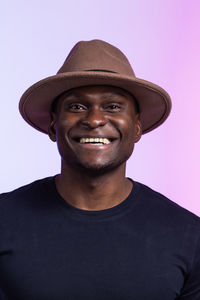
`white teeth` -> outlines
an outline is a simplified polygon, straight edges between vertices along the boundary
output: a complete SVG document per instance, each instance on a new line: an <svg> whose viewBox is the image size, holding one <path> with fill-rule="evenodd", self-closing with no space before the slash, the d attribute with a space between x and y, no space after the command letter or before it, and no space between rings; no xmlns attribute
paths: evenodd
<svg viewBox="0 0 200 300"><path fill-rule="evenodd" d="M105 138L80 138L80 143L84 144L85 143L90 143L101 144L99 145L104 144L110 144L110 143L109 139Z"/></svg>

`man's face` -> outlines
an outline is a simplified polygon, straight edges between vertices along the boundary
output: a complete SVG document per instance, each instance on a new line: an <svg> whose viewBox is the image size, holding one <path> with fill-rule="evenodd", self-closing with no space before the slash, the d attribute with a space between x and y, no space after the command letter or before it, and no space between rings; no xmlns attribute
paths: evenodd
<svg viewBox="0 0 200 300"><path fill-rule="evenodd" d="M132 153L134 147L134 143L140 139L141 133L141 127L138 114L136 112L134 100L129 93L117 87L103 86L87 86L73 89L60 96L56 110L52 115L52 119L49 131L51 140L57 141L58 149L62 159L62 163L75 168L81 168L92 173L107 171L117 167L125 163Z"/></svg>

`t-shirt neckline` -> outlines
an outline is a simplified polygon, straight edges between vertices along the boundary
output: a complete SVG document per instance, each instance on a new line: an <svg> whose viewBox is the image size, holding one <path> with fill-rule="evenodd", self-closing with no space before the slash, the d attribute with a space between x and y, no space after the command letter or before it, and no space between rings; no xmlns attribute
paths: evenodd
<svg viewBox="0 0 200 300"><path fill-rule="evenodd" d="M53 177L52 178L52 192L62 207L64 207L66 212L73 217L84 218L91 220L95 220L106 219L121 216L125 214L130 211L131 207L133 207L136 203L138 198L137 195L140 189L139 184L131 179L132 178L128 178L133 184L131 191L127 198L118 204L110 208L105 209L101 210L86 210L78 208L74 206L73 206L63 199L62 197L57 190L55 180L56 175Z"/></svg>

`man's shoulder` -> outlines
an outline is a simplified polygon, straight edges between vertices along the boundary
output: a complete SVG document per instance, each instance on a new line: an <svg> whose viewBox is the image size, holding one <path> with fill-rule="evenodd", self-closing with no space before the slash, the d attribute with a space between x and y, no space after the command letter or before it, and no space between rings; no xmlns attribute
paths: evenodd
<svg viewBox="0 0 200 300"><path fill-rule="evenodd" d="M6 203L15 202L20 200L26 199L32 196L38 194L36 193L41 193L41 190L45 190L48 185L53 181L53 177L47 177L45 178L39 179L11 191L0 194L0 206L5 204Z"/></svg>
<svg viewBox="0 0 200 300"><path fill-rule="evenodd" d="M134 182L137 187L139 192L139 196L144 206L144 209L149 209L151 213L159 218L167 218L168 221L172 220L176 221L189 222L197 224L200 226L200 217L199 217L185 208L171 200L164 195L158 192L144 184L138 182Z"/></svg>

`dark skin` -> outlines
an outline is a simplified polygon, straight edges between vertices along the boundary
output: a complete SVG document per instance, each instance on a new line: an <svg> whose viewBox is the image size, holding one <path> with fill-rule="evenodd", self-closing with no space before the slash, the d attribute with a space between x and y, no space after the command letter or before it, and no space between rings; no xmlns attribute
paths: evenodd
<svg viewBox="0 0 200 300"><path fill-rule="evenodd" d="M126 91L116 87L104 86L90 86L72 89L60 96L55 110L51 115L51 122L49 128L49 135L52 141L56 141L61 158L61 173L56 176L56 184L58 192L66 202L77 208L87 210L101 210L110 208L118 204L127 198L132 188L132 182L125 177L126 163L133 151L135 143L139 141L142 133L140 120L132 96Z"/></svg>

